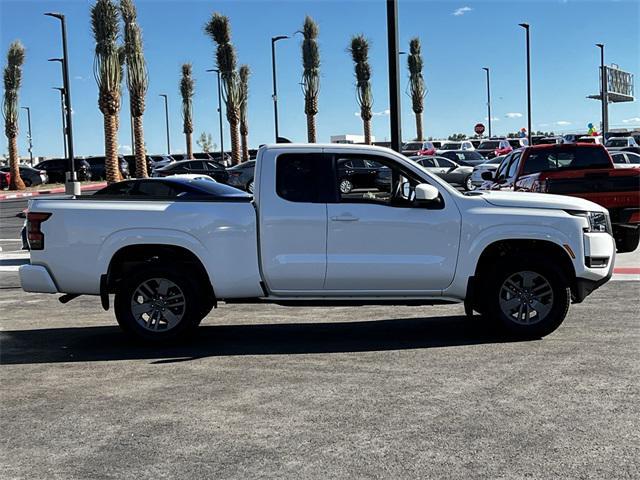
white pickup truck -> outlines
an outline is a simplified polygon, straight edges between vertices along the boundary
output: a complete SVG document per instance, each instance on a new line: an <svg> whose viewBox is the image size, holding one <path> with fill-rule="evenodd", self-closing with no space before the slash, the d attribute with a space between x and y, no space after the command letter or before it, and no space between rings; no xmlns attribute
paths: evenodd
<svg viewBox="0 0 640 480"><path fill-rule="evenodd" d="M518 337L541 337L555 330L565 317L571 302L579 302L612 276L615 252L608 212L599 205L574 197L518 192L470 192L462 194L415 163L389 149L365 146L281 144L262 147L257 155L254 197L225 186L233 195L156 197L101 195L30 200L27 227L31 251L30 264L20 267L21 286L27 292L64 293L63 303L80 294L99 295L106 310L114 293L115 316L125 331L147 341L167 341L192 331L217 303L266 302L287 305L435 304L464 302L468 316L476 311ZM347 177L354 187L345 193L338 186ZM368 165L365 170L349 167L359 163Z"/></svg>

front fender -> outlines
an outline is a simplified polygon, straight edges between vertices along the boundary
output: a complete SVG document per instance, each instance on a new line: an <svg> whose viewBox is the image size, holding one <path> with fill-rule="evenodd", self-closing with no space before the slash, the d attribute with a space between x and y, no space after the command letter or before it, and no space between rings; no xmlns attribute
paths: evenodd
<svg viewBox="0 0 640 480"><path fill-rule="evenodd" d="M459 253L458 266L454 282L444 291L442 295L463 299L466 294L468 281L475 273L480 257L487 247L496 242L512 240L533 240L550 242L562 248L566 252L564 245L569 245L577 257L573 259L567 252L567 257L572 262L575 272L579 271L577 263L582 257L583 246L582 239L577 237L581 230L576 230L576 237L569 235L565 232L551 226L543 225L494 225L486 228L479 232L467 232L463 237Z"/></svg>

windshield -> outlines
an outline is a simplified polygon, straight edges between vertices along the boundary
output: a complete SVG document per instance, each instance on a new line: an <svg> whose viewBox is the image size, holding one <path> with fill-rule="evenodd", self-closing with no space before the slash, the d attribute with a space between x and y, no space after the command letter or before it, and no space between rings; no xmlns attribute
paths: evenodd
<svg viewBox="0 0 640 480"><path fill-rule="evenodd" d="M601 148L577 147L569 149L546 149L538 151L532 151L529 155L525 163L523 171L523 175L552 170L582 169L605 168L611 167L611 162L607 153Z"/></svg>
<svg viewBox="0 0 640 480"><path fill-rule="evenodd" d="M480 144L478 148L481 149L495 149L499 148L501 142L497 141L485 141Z"/></svg>
<svg viewBox="0 0 640 480"><path fill-rule="evenodd" d="M606 146L609 147L623 147L627 146L627 140L625 139L611 139L606 142Z"/></svg>
<svg viewBox="0 0 640 480"><path fill-rule="evenodd" d="M409 142L405 144L403 148L405 150L418 150L422 149L422 143L418 142Z"/></svg>
<svg viewBox="0 0 640 480"><path fill-rule="evenodd" d="M442 145L441 150L459 150L461 147L461 143L457 142L449 142Z"/></svg>

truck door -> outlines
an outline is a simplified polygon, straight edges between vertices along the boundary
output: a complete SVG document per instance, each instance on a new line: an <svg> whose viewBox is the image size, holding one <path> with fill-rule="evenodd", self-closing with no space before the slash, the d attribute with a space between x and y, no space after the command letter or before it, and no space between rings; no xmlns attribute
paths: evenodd
<svg viewBox="0 0 640 480"><path fill-rule="evenodd" d="M319 152L312 153L292 149L275 157L275 166L260 166L261 170L257 194L259 195L259 233L260 255L262 274L269 290L277 294L294 296L296 292L305 293L322 290L326 271L326 234L327 224L326 197L328 193L333 196L336 186L333 180L333 172L323 153Z"/></svg>
<svg viewBox="0 0 640 480"><path fill-rule="evenodd" d="M337 170L341 164L356 157L385 166L386 177L374 187L355 189L348 193L339 192L333 203L328 203L327 272L324 288L326 295L357 295L364 296L380 294L413 295L438 294L450 284L454 276L459 244L461 217L457 207L445 191L441 208L431 209L416 206L413 201L413 190L418 183L425 183L419 176L386 156L337 153L333 155Z"/></svg>

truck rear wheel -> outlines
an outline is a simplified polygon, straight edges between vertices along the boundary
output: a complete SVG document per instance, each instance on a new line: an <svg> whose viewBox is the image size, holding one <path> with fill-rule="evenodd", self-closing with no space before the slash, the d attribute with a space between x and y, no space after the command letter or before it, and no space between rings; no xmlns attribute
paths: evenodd
<svg viewBox="0 0 640 480"><path fill-rule="evenodd" d="M509 334L524 338L539 338L550 334L560 326L567 314L571 299L570 285L562 271L548 259L531 257L526 260L506 256L489 282L486 300L488 316Z"/></svg>
<svg viewBox="0 0 640 480"><path fill-rule="evenodd" d="M114 305L116 317L119 324L126 333L146 342L159 343L173 340L191 333L199 324L203 316L204 306L201 301L201 290L192 278L179 270L170 269L159 266L145 267L138 273L134 273L124 280L116 293Z"/></svg>

